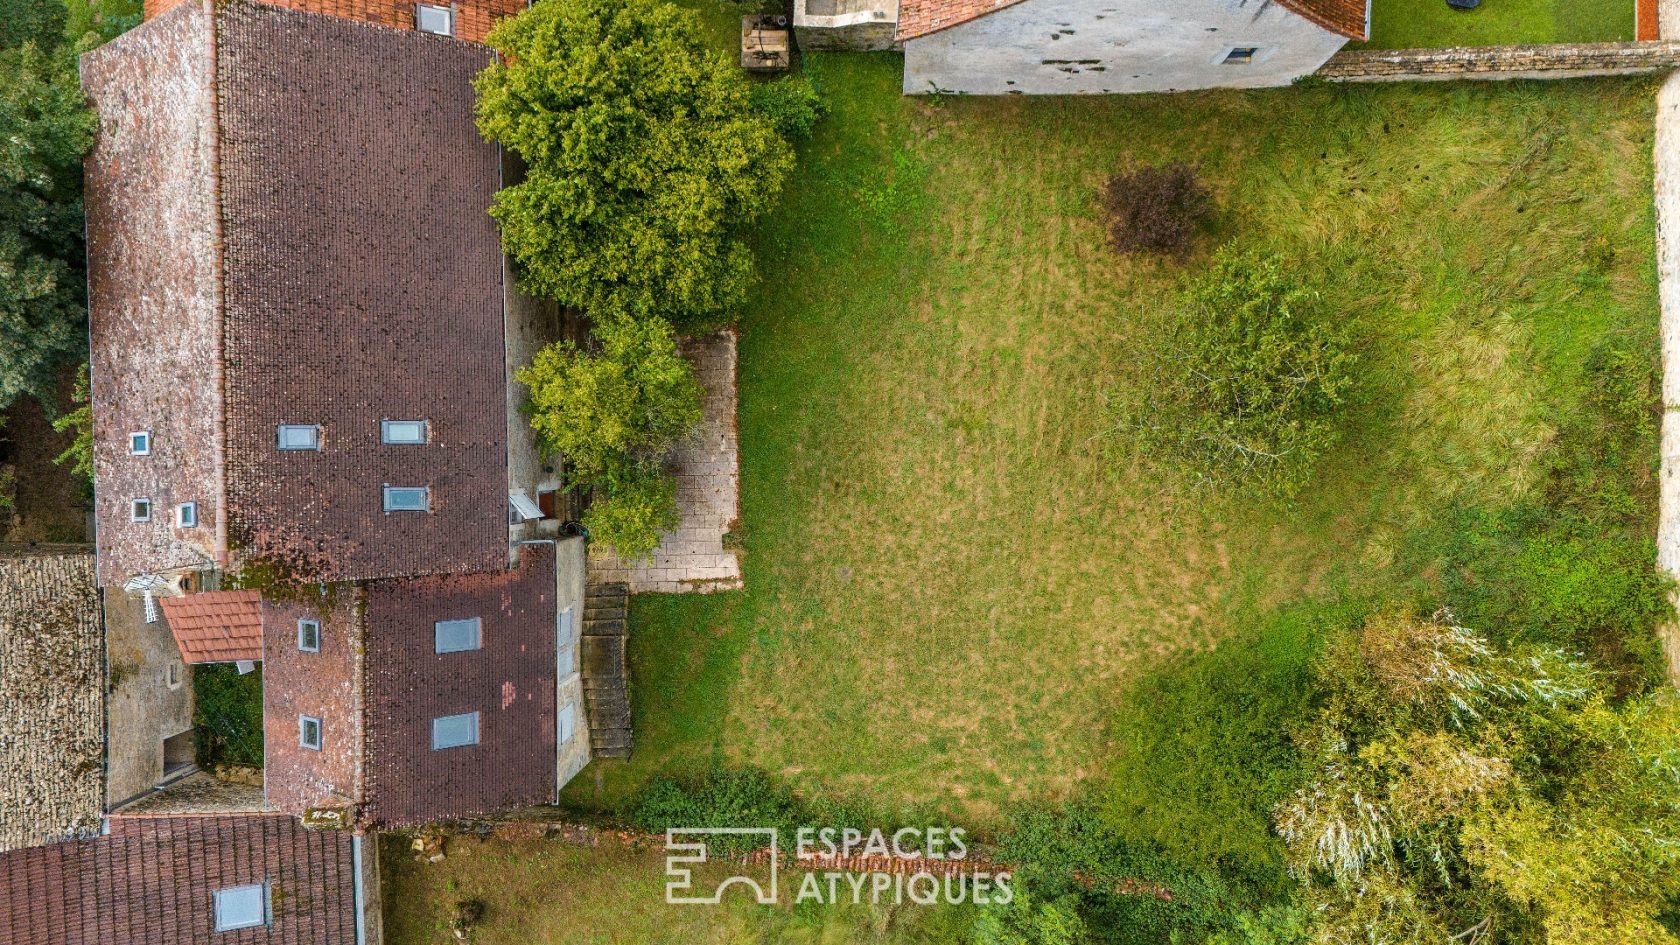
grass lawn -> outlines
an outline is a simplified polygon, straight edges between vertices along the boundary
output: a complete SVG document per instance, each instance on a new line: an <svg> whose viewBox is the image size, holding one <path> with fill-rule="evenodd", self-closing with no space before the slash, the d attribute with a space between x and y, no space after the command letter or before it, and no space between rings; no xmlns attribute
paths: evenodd
<svg viewBox="0 0 1680 945"><path fill-rule="evenodd" d="M1373 0L1371 10L1371 41L1365 44L1351 44L1348 48L1396 49L1546 43L1632 41L1635 37L1635 0L1486 0L1478 9L1463 11L1450 8L1444 0Z"/></svg>
<svg viewBox="0 0 1680 945"><path fill-rule="evenodd" d="M595 848L568 846L556 840L451 839L439 864L416 863L402 835L386 834L381 850L382 887L386 903L409 906L386 911L384 932L387 945L443 945L456 942L447 926L456 902L476 898L487 906L472 939L478 945L606 945L613 942L643 945L749 945L766 942L850 945L949 943L957 940L968 915L954 907L888 906L757 906L737 889L727 893L722 906L674 905L666 904L663 850L632 850L611 843ZM699 869L696 882L718 881L715 875Z"/></svg>
<svg viewBox="0 0 1680 945"><path fill-rule="evenodd" d="M779 208L756 237L765 281L741 319L740 423L745 591L708 597L640 596L633 602L630 640L637 750L630 762L596 762L566 790L570 804L615 810L654 772L701 768L714 760L761 765L805 790L862 799L888 814L941 811L986 827L1014 802L1054 800L1101 779L1114 756L1116 707L1138 675L1249 632L1276 608L1430 584L1409 538L1455 505L1501 506L1541 492L1556 429L1583 406L1590 355L1607 341L1654 359L1657 343L1650 156L1654 85L1649 80L1358 87L1077 99L902 98L895 56L811 55L807 65L832 104ZM1105 405L1151 384L1132 367L1183 274L1200 270L1116 257L1103 243L1094 196L1105 175L1133 164L1175 159L1199 162L1221 206L1212 243L1273 248L1296 263L1360 337L1365 402L1353 412L1347 438L1291 507L1208 501L1164 479L1111 432Z"/></svg>

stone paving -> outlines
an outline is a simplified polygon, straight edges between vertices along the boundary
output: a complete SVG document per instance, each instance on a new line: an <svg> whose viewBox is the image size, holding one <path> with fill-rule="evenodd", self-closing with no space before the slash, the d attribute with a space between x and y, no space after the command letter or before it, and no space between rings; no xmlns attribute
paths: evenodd
<svg viewBox="0 0 1680 945"><path fill-rule="evenodd" d="M730 330L706 338L682 341L681 352L695 363L697 377L703 389L703 419L698 429L677 448L668 464L677 481L677 499L682 519L676 531L668 533L650 559L626 564L600 546L591 546L588 575L591 583L627 582L630 592L709 592L742 587L739 556L724 547L724 538L739 515L738 442L736 424L736 335Z"/></svg>

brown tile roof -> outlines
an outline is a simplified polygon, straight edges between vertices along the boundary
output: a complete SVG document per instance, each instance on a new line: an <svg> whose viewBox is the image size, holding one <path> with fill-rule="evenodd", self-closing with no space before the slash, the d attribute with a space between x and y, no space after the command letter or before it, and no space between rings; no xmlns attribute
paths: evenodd
<svg viewBox="0 0 1680 945"><path fill-rule="evenodd" d="M263 4L217 4L214 45L199 5L185 5L131 31L84 60L89 95L101 118L102 138L87 163L98 520L104 584L230 555L234 571L254 557L272 556L301 577L334 581L501 569L507 558L507 436L503 328L503 260L488 206L501 181L498 154L476 131L472 80L492 59L485 46ZM385 513L382 498L384 485L430 487L432 511ZM383 445L379 425L385 418L426 420L430 436L424 445ZM321 450L283 453L275 447L278 424L319 425ZM173 504L199 501L199 528L173 528ZM129 456L127 434L152 429L153 456ZM152 498L152 522L129 522L129 500ZM219 209L206 183L220 170Z"/></svg>
<svg viewBox="0 0 1680 945"><path fill-rule="evenodd" d="M360 675L362 671L361 589L354 585L338 585L324 598L305 600L265 600L263 686L265 749L263 754L265 798L273 808L299 814L314 808L349 808L359 800L359 778L362 759L362 713ZM301 618L321 621L320 647L317 652L300 651L297 644L297 623ZM319 750L303 748L299 741L299 717L305 715L322 720L322 744Z"/></svg>
<svg viewBox="0 0 1680 945"><path fill-rule="evenodd" d="M901 42L923 36L979 18L1025 0L901 0L896 40ZM1283 7L1302 16L1323 27L1354 40L1366 40L1366 0L1277 0Z"/></svg>
<svg viewBox="0 0 1680 945"><path fill-rule="evenodd" d="M164 617L187 663L200 663L262 660L261 594L257 589L198 593L182 597L161 598Z"/></svg>
<svg viewBox="0 0 1680 945"><path fill-rule="evenodd" d="M352 838L344 832L305 830L289 815L241 815L204 817L112 818L109 836L0 854L0 940L10 945L187 945L349 945L356 940ZM213 894L218 889L266 882L270 885L271 920L267 927L215 933Z"/></svg>
<svg viewBox="0 0 1680 945"><path fill-rule="evenodd" d="M1281 5L1325 28L1355 41L1368 40L1368 13L1367 0L1277 0Z"/></svg>
<svg viewBox="0 0 1680 945"><path fill-rule="evenodd" d="M402 0L272 0L274 5L404 29L414 29L415 3ZM457 38L481 43L496 21L516 14L527 7L526 0L457 0L452 4L439 0L439 5L454 7L456 20L455 33ZM181 4L185 0L145 0L144 15L149 20Z"/></svg>
<svg viewBox="0 0 1680 945"><path fill-rule="evenodd" d="M56 841L97 828L103 801L102 767L104 712L100 606L92 554L0 554L0 736L0 850Z"/></svg>
<svg viewBox="0 0 1680 945"><path fill-rule="evenodd" d="M380 826L410 825L553 801L556 784L556 553L553 545L525 545L515 571L369 583L366 604L366 674L365 823ZM480 744L439 751L430 750L431 725L433 718L476 711L480 714ZM475 616L482 620L480 650L439 655L434 650L434 621Z"/></svg>
<svg viewBox="0 0 1680 945"><path fill-rule="evenodd" d="M221 327L216 276L213 150L202 143L215 121L209 19L195 2L100 47L81 58L81 81L100 120L96 143L85 162L85 189L97 536L101 585L117 585L137 574L216 562L221 493L214 473L219 449L217 422L223 411L216 366ZM174 506L196 501L200 526L189 529L174 528ZM130 503L135 497L152 500L150 522L130 522ZM129 434L150 431L150 455L131 455Z"/></svg>

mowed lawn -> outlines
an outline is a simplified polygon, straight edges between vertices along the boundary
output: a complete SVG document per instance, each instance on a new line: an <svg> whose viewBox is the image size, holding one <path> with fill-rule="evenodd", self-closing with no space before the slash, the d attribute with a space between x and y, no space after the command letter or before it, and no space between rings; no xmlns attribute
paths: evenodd
<svg viewBox="0 0 1680 945"><path fill-rule="evenodd" d="M1635 0L1486 0L1475 10L1459 10L1449 7L1444 0L1373 0L1371 11L1371 41L1365 46L1378 49L1431 48L1539 43L1567 43L1632 41L1636 35Z"/></svg>
<svg viewBox="0 0 1680 945"><path fill-rule="evenodd" d="M1062 798L1103 775L1113 743L1109 720L1135 674L1245 631L1278 606L1381 591L1416 577L1397 566L1409 534L1456 502L1502 504L1538 490L1556 421L1579 408L1589 353L1607 340L1654 357L1657 335L1650 159L1654 85L1645 80L1330 88L1081 99L902 98L896 57L812 54L807 63L834 110L807 146L781 206L756 235L764 281L741 320L740 418L745 591L708 597L642 595L633 601L630 649L637 748L630 762L597 761L566 790L570 804L616 810L654 773L702 769L714 761L760 765L806 791L862 799L884 813L943 812L984 828L1015 802ZM1107 416L1110 401L1138 396L1154 381L1133 368L1184 276L1199 271L1214 244L1269 248L1291 259L1360 338L1362 402L1351 411L1349 435L1292 505L1219 500L1188 492L1130 449ZM1108 173L1175 158L1198 163L1218 196L1217 224L1202 253L1183 266L1119 258L1104 245L1095 194Z"/></svg>

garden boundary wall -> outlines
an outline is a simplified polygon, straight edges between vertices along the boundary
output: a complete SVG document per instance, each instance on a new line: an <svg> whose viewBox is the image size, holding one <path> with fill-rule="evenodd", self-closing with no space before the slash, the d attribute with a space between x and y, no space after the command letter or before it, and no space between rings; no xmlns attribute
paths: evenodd
<svg viewBox="0 0 1680 945"><path fill-rule="evenodd" d="M1552 79L1649 73L1680 67L1680 42L1658 41L1578 44L1547 44L1426 49L1338 51L1314 76L1338 82Z"/></svg>

